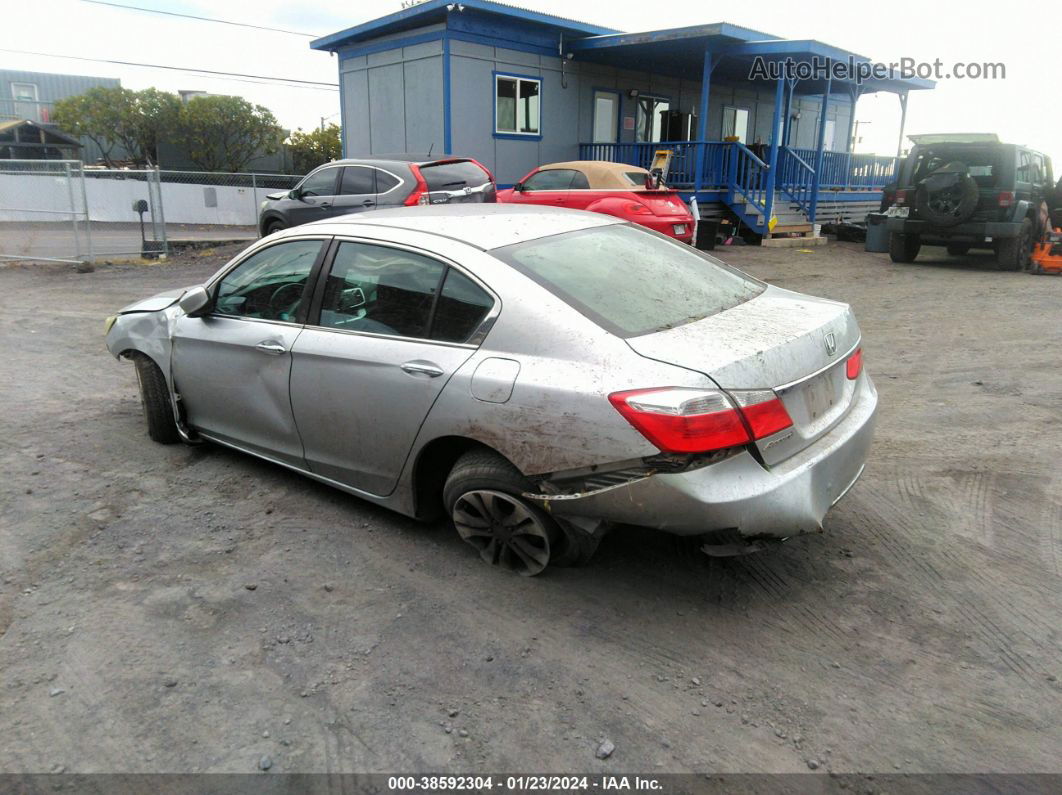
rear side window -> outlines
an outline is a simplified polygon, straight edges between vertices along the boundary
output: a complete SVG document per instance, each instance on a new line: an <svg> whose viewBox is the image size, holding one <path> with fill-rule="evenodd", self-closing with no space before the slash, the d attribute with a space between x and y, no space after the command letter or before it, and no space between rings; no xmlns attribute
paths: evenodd
<svg viewBox="0 0 1062 795"><path fill-rule="evenodd" d="M426 337L433 302L446 265L434 259L404 250L355 242L341 242L326 282L319 325L330 328L406 337Z"/></svg>
<svg viewBox="0 0 1062 795"><path fill-rule="evenodd" d="M589 181L584 173L576 171L573 176L571 184L571 189L590 189Z"/></svg>
<svg viewBox="0 0 1062 795"><path fill-rule="evenodd" d="M766 286L682 243L673 242L626 224L615 224L542 238L494 250L490 253L533 279L607 331L626 338L669 329L715 315L757 296Z"/></svg>
<svg viewBox="0 0 1062 795"><path fill-rule="evenodd" d="M432 325L431 339L460 343L466 341L481 323L494 303L492 297L462 273L451 268L447 273L436 307Z"/></svg>
<svg viewBox="0 0 1062 795"><path fill-rule="evenodd" d="M377 189L375 176L376 172L375 168L360 166L348 166L343 169L343 173L340 183L340 194L347 195L375 194Z"/></svg>
<svg viewBox="0 0 1062 795"><path fill-rule="evenodd" d="M451 161L424 165L420 166L420 171L430 191L456 190L466 187L477 187L490 181L490 177L481 167L470 161Z"/></svg>
<svg viewBox="0 0 1062 795"><path fill-rule="evenodd" d="M376 189L378 194L386 193L399 184L400 180L394 176L386 172L378 170L376 172Z"/></svg>

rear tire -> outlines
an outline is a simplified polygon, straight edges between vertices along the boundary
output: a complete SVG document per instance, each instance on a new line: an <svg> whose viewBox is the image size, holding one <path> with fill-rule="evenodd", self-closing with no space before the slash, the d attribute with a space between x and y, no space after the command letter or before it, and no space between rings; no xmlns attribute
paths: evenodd
<svg viewBox="0 0 1062 795"><path fill-rule="evenodd" d="M999 241L996 250L996 262L997 270L1006 271L1019 271L1028 269L1033 245L1033 228L1032 221L1026 217L1022 222L1018 236L1011 238L1005 238Z"/></svg>
<svg viewBox="0 0 1062 795"><path fill-rule="evenodd" d="M920 236L916 234L892 233L890 237L889 248L890 259L896 263L910 263L914 262L920 250L921 244Z"/></svg>
<svg viewBox="0 0 1062 795"><path fill-rule="evenodd" d="M181 440L179 435L170 399L168 386L162 372L155 362L145 355L137 354L134 359L144 413L150 439L161 444L172 444Z"/></svg>
<svg viewBox="0 0 1062 795"><path fill-rule="evenodd" d="M464 454L454 465L443 488L443 503L461 538L472 546L487 563L526 576L538 575L549 565L561 532L556 523L540 509L521 495L533 488L530 481L500 455L487 450L476 450Z"/></svg>
<svg viewBox="0 0 1062 795"><path fill-rule="evenodd" d="M972 245L964 243L952 243L947 246L947 251L949 255L958 256L965 256L969 251Z"/></svg>

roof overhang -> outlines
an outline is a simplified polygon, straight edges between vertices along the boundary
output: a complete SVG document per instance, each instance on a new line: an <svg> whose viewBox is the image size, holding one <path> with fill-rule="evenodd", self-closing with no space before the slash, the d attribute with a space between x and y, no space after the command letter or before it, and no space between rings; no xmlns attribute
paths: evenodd
<svg viewBox="0 0 1062 795"><path fill-rule="evenodd" d="M453 15L459 18L468 11L505 18L549 29L553 29L568 36L582 37L616 33L616 29L589 24L562 17L521 8L492 0L429 0L405 9L311 41L310 47L317 50L336 51L340 48L406 32L434 24L445 23Z"/></svg>

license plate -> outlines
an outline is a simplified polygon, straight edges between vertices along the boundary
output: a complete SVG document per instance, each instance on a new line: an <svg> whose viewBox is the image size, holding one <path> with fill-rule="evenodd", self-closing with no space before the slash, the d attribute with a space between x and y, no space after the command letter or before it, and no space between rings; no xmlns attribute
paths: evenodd
<svg viewBox="0 0 1062 795"><path fill-rule="evenodd" d="M889 217L908 218L909 214L909 207L891 206L886 211L886 215Z"/></svg>
<svg viewBox="0 0 1062 795"><path fill-rule="evenodd" d="M814 420L826 414L833 405L834 401L833 381L828 372L815 378L804 387L804 398L809 416Z"/></svg>
<svg viewBox="0 0 1062 795"><path fill-rule="evenodd" d="M685 234L687 230L686 225L682 224L673 225L674 234L679 235Z"/></svg>

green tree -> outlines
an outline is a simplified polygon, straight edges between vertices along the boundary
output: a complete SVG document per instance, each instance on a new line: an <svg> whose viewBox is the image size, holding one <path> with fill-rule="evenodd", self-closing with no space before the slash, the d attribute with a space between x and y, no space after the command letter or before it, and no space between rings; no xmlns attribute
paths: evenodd
<svg viewBox="0 0 1062 795"><path fill-rule="evenodd" d="M113 166L112 153L119 140L118 132L122 122L125 89L118 87L95 87L82 94L58 100L53 107L52 121L63 130L71 135L87 137L98 146L107 165Z"/></svg>
<svg viewBox="0 0 1062 795"><path fill-rule="evenodd" d="M298 129L291 134L287 142L292 154L294 171L298 174L308 173L313 168L341 157L340 127L334 123L308 132Z"/></svg>
<svg viewBox="0 0 1062 795"><path fill-rule="evenodd" d="M113 167L116 147L120 147L124 158L140 164L155 165L158 161L158 142L174 125L181 106L177 95L151 88L139 91L118 87L95 87L82 94L58 101L55 106L53 120L64 130L75 135L84 135L98 145L107 164Z"/></svg>
<svg viewBox="0 0 1062 795"><path fill-rule="evenodd" d="M119 139L131 158L142 164L155 165L159 164L158 149L160 141L172 134L178 122L182 104L176 94L150 88L141 91L131 92L122 106Z"/></svg>
<svg viewBox="0 0 1062 795"><path fill-rule="evenodd" d="M175 137L183 146L192 162L201 169L208 171L241 171L255 156L276 152L284 135L272 113L265 107L251 104L240 97L209 95L190 99L180 110Z"/></svg>

